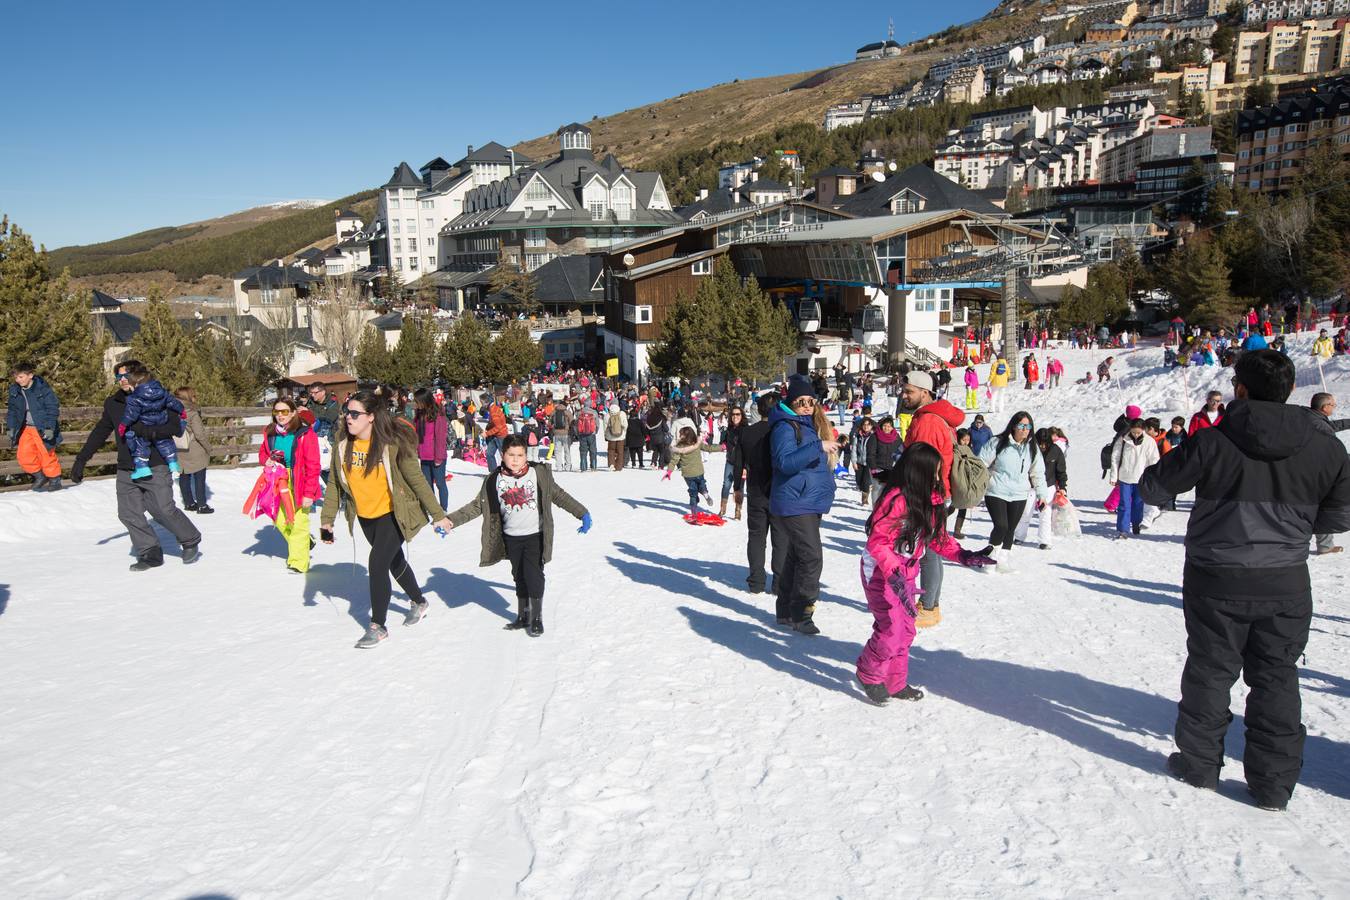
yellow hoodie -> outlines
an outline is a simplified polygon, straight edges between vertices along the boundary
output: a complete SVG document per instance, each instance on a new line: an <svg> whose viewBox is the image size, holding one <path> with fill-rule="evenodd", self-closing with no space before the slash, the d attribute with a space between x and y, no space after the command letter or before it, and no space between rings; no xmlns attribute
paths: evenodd
<svg viewBox="0 0 1350 900"><path fill-rule="evenodd" d="M1000 356L991 363L990 370L987 380L988 386L992 388L1000 388L1005 387L1008 383L1010 369L1004 359ZM1001 366L1002 374L999 374Z"/></svg>

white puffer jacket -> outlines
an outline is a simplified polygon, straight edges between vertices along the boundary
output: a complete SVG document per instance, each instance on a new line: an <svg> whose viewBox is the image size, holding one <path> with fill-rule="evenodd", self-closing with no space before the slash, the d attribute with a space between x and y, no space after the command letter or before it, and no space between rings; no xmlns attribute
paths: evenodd
<svg viewBox="0 0 1350 900"><path fill-rule="evenodd" d="M1112 451L1109 480L1113 483L1138 484L1145 469L1159 461L1160 455L1156 441L1145 433L1137 445L1128 433L1116 438Z"/></svg>

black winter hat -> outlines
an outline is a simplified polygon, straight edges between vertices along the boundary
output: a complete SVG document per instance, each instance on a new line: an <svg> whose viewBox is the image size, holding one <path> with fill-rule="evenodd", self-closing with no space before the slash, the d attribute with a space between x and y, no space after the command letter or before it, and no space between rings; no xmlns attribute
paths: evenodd
<svg viewBox="0 0 1350 900"><path fill-rule="evenodd" d="M789 407L799 397L806 396L815 397L815 391L810 381L805 375L795 374L788 378L786 385L786 395L785 402Z"/></svg>

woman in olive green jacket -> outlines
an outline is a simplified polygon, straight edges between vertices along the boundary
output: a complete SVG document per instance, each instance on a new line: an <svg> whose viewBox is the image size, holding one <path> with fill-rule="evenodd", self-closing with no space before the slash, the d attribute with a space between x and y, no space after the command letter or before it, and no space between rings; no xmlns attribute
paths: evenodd
<svg viewBox="0 0 1350 900"><path fill-rule="evenodd" d="M403 554L402 543L409 541L431 520L446 529L450 524L420 470L415 434L409 424L393 418L384 388L357 391L347 402L329 475L328 492L321 519L321 539L326 543L333 543L333 528L339 504L343 506L350 533L358 520L371 548L368 567L371 599L371 624L357 648L372 648L388 637L386 618L392 590L391 573L412 601L404 625L414 625L425 616L428 605Z"/></svg>
<svg viewBox="0 0 1350 900"><path fill-rule="evenodd" d="M208 432L199 411L195 390L190 387L180 387L173 393L184 405L186 418L183 434L175 439L181 470L179 477L180 490L184 509L201 514L210 514L214 512L207 502L206 483L206 470L209 465L211 451Z"/></svg>

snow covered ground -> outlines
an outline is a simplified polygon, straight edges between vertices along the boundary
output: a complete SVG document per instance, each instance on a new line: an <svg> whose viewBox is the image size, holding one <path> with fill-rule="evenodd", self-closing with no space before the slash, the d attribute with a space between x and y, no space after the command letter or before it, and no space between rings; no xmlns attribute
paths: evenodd
<svg viewBox="0 0 1350 900"><path fill-rule="evenodd" d="M275 531L237 513L253 475L211 472L217 515L204 519L203 561L136 575L106 480L48 496L0 495L0 883L7 898L569 897L1214 896L1344 897L1350 894L1350 553L1311 561L1317 607L1302 680L1308 738L1303 780L1286 815L1249 806L1241 780L1242 718L1234 722L1221 792L1198 792L1164 775L1185 644L1179 595L1185 513L1166 514L1154 531L1122 544L1109 541L1097 455L1126 401L1160 417L1193 410L1206 387L1227 388L1228 370L1190 371L1189 401L1156 350L1117 354L1122 384L1010 393L1010 405L1069 432L1071 487L1087 532L1046 552L1019 547L1017 577L948 570L941 626L918 635L910 672L929 695L922 703L869 707L853 681L854 660L871 627L856 575L864 512L845 490L826 524L821 637L801 637L774 626L769 598L744 593L744 526L690 527L678 518L684 489L650 471L559 475L595 515L595 530L580 537L561 520L542 639L502 631L512 595L507 567L478 570L478 527L416 539L410 558L433 603L428 619L408 630L394 611L390 640L372 652L353 650L367 615L363 546L320 547L308 578L287 574ZM456 464L451 504L470 499L482 474ZM1085 352L1064 354L1071 380L1093 363ZM1343 360L1327 371L1330 387L1350 393ZM967 547L989 534L987 518L977 511Z"/></svg>

